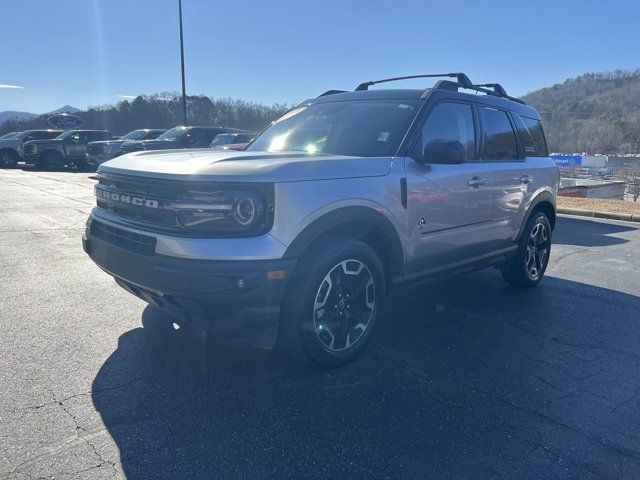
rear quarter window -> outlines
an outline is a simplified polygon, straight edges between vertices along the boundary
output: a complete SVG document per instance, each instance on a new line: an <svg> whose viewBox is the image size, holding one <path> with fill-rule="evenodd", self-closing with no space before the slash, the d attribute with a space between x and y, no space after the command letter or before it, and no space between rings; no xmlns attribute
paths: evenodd
<svg viewBox="0 0 640 480"><path fill-rule="evenodd" d="M539 120L526 117L521 117L517 114L513 114L517 127L519 137L524 149L526 156L547 157L548 153L544 132L540 121Z"/></svg>

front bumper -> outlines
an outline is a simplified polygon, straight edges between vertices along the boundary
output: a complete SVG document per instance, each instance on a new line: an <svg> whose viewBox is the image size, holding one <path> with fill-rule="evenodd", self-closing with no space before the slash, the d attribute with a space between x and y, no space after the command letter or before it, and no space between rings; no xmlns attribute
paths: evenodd
<svg viewBox="0 0 640 480"><path fill-rule="evenodd" d="M40 160L40 152L33 154L23 154L22 159L23 157L23 161L27 164L32 164L30 165L38 164Z"/></svg>
<svg viewBox="0 0 640 480"><path fill-rule="evenodd" d="M111 240L89 226L82 240L84 250L99 267L114 277L119 286L140 298L176 317L179 323L183 321L196 324L215 334L243 342L261 348L272 348L276 341L281 304L288 280L296 263L294 259L260 260L206 260L171 257L150 252L132 251L115 237ZM266 272L285 271L284 278L269 279Z"/></svg>

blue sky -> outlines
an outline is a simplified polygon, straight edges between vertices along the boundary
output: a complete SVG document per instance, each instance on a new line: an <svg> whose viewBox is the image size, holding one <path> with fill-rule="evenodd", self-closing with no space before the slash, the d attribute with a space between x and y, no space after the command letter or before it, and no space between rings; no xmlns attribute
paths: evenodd
<svg viewBox="0 0 640 480"><path fill-rule="evenodd" d="M375 1L183 0L187 91L192 94L239 98L266 103L293 103L331 88L350 89L361 81L423 72L464 71L476 82L500 81L510 94L517 95L587 72L639 68L640 27L640 2L552 1ZM4 0L2 8L3 39L0 48L0 110L43 112L68 104L80 107L118 102L124 96L180 90L177 0ZM425 83L406 82L407 87L421 86Z"/></svg>

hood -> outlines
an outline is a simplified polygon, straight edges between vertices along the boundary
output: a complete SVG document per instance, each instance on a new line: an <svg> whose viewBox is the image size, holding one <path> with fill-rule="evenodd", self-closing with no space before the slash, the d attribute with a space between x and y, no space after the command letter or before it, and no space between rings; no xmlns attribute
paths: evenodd
<svg viewBox="0 0 640 480"><path fill-rule="evenodd" d="M0 148L14 148L20 144L22 142L18 139L0 139Z"/></svg>
<svg viewBox="0 0 640 480"><path fill-rule="evenodd" d="M360 157L317 154L313 155L297 152L270 152L218 151L207 149L192 149L161 152L146 151L127 154L104 163L99 167L99 172L128 175L191 181L208 180L250 182L287 182L362 177L383 176L389 172L393 157Z"/></svg>

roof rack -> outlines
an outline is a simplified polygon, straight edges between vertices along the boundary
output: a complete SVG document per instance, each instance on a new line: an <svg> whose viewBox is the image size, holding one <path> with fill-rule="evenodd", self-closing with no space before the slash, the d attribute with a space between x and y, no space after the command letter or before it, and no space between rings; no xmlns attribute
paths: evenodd
<svg viewBox="0 0 640 480"><path fill-rule="evenodd" d="M488 83L484 84L476 84L472 86L477 88L471 88L488 94L493 95L513 101L526 105L525 102L517 98L509 96L504 88L500 84L496 83ZM492 89L488 91L486 89Z"/></svg>
<svg viewBox="0 0 640 480"><path fill-rule="evenodd" d="M361 83L356 87L355 91L366 91L371 86L376 84L408 79L423 78L445 77L450 78L455 78L458 82L454 82L447 80L441 80L434 85L433 89L448 90L456 91L460 88L472 90L494 96L500 97L526 105L525 102L517 98L509 96L501 85L497 83L473 84L467 75L463 73L443 73L441 74L426 74L397 77ZM332 94L337 92L330 90L322 95Z"/></svg>
<svg viewBox="0 0 640 480"><path fill-rule="evenodd" d="M460 87L467 88L473 84L468 77L463 73L444 73L442 74L425 74L406 76L397 77L361 83L356 87L355 91L363 91L368 90L368 87L376 84L408 79L421 78L430 78L441 77L456 78Z"/></svg>
<svg viewBox="0 0 640 480"><path fill-rule="evenodd" d="M333 89L332 90L328 90L324 92L317 96L318 97L319 97L336 94L339 93L344 93L347 91L343 90L339 90Z"/></svg>

